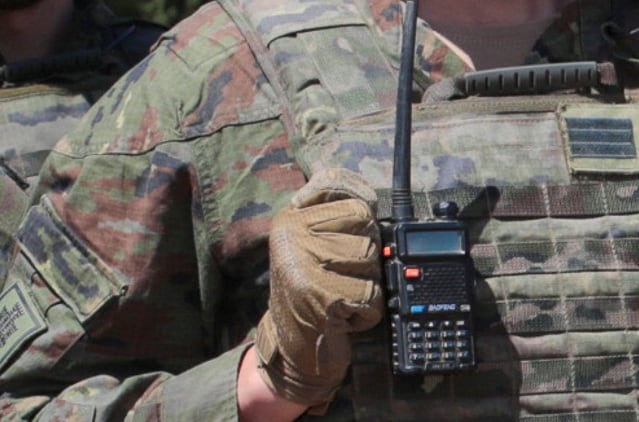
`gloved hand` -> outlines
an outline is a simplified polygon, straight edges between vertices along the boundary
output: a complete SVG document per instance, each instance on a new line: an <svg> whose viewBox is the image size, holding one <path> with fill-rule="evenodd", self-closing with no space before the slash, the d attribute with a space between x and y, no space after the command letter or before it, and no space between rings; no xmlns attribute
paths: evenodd
<svg viewBox="0 0 639 422"><path fill-rule="evenodd" d="M282 210L274 219L270 235L271 277L271 291L268 310L259 324L256 341L256 352L261 361L260 373L269 387L281 396L319 409L330 401L343 379L351 360L351 348L349 333L369 329L379 322L384 312L379 257L380 235L372 210L376 200L375 192L361 176L347 170L332 169L316 175L295 195L290 206Z"/></svg>

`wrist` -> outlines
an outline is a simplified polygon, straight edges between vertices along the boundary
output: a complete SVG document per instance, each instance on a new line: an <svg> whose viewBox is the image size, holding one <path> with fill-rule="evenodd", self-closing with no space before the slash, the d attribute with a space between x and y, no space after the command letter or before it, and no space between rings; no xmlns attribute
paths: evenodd
<svg viewBox="0 0 639 422"><path fill-rule="evenodd" d="M350 349L339 354L341 359L330 359L319 362L318 354L325 358L329 355L329 351L320 352L327 347L319 347L318 351L313 348L326 343L318 339L308 339L302 342L298 340L290 350L283 350L278 346L282 343L278 341L272 313L268 311L260 322L256 335L254 351L258 364L259 373L268 387L278 395L291 401L307 405L310 409L309 413L316 414L323 414L339 388L346 374L350 353ZM303 350L300 350L300 344L304 344ZM327 339L324 335L319 339Z"/></svg>
<svg viewBox="0 0 639 422"><path fill-rule="evenodd" d="M267 385L260 374L259 361L256 355L254 346L246 351L239 368L237 387L237 401L240 420L245 422L264 421L272 422L273 420L282 421L293 421L301 415L307 410L307 406L282 397L272 390Z"/></svg>

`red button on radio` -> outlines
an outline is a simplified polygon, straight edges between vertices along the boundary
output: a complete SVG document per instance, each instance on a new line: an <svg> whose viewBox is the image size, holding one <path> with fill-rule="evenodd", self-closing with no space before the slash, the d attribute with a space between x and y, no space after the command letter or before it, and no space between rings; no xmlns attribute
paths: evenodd
<svg viewBox="0 0 639 422"><path fill-rule="evenodd" d="M411 279L420 278L421 276L421 269L419 268L406 268L404 273L406 278Z"/></svg>
<svg viewBox="0 0 639 422"><path fill-rule="evenodd" d="M382 250L382 255L384 258L388 258L392 257L392 247L390 246L384 246Z"/></svg>

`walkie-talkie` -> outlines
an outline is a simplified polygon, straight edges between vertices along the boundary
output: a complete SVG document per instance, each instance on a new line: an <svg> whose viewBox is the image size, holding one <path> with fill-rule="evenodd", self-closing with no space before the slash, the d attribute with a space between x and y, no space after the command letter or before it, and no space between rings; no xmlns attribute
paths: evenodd
<svg viewBox="0 0 639 422"><path fill-rule="evenodd" d="M457 205L452 202L443 202L436 205L433 211L435 218L424 221L415 221L410 178L410 154L412 111L411 99L417 12L415 0L408 0L402 45L397 106L392 193L391 221L381 222L384 268L388 294L388 304L391 329L393 373L397 375L456 372L475 368L475 358L473 319L473 301L474 273L470 256L468 231L465 225L457 219Z"/></svg>

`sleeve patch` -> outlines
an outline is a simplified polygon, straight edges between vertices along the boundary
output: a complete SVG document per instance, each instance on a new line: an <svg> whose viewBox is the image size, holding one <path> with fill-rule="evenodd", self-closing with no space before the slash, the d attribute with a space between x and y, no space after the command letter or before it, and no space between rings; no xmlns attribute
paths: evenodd
<svg viewBox="0 0 639 422"><path fill-rule="evenodd" d="M0 296L0 367L4 366L15 352L21 349L22 345L46 329L46 324L30 297L20 283L16 283L11 286L4 292Z"/></svg>

